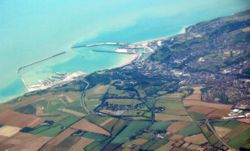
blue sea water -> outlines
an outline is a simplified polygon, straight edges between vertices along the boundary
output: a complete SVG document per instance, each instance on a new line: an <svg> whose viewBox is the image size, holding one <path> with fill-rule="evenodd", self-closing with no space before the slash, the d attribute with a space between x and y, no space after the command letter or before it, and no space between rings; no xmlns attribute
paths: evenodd
<svg viewBox="0 0 250 151"><path fill-rule="evenodd" d="M250 0L208 0L204 1L198 0L177 0L173 1L167 0L89 0L0 0L0 102L4 101L11 97L19 95L26 91L21 78L31 83L37 82L37 80L45 78L57 71L64 72L72 72L80 70L89 73L97 70L114 67L119 62L127 55L96 53L88 49L70 49L75 43L89 43L115 41L126 42L134 42L152 39L175 34L185 27L189 25L223 16L229 15L250 8ZM64 50L68 53L30 68L22 74L17 74L17 68L52 55Z"/></svg>

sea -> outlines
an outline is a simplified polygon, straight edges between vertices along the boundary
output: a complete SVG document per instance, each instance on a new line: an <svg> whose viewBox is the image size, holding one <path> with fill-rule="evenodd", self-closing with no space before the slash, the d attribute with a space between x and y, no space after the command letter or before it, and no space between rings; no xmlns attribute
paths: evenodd
<svg viewBox="0 0 250 151"><path fill-rule="evenodd" d="M188 26L199 22L206 21L219 17L230 15L250 8L250 0L156 0L0 0L0 103L4 102L14 97L24 94L27 90L23 82L30 85L35 84L53 75L57 72L64 73L71 73L77 71L81 71L89 74L96 71L116 67L125 58L130 56L123 54L101 53L95 52L89 48L83 48L73 49L72 46L82 44L90 44L104 42L122 42L131 43L175 35L182 31ZM18 73L17 68L45 58L63 51L67 53L54 58L29 67ZM113 49L111 48L101 48L104 49Z"/></svg>

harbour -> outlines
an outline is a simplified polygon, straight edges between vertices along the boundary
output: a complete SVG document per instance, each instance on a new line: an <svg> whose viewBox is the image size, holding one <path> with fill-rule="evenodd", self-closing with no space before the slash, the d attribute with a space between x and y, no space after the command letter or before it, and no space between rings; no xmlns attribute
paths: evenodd
<svg viewBox="0 0 250 151"><path fill-rule="evenodd" d="M36 61L27 65L22 66L17 69L17 73L20 73L21 71L22 70L29 67L43 62L51 59L64 54L66 53L66 51L62 51L62 52L56 54L41 60Z"/></svg>
<svg viewBox="0 0 250 151"><path fill-rule="evenodd" d="M0 84L0 97L1 101L6 101L6 98L12 98L16 96L21 95L27 91L22 83L21 78L28 81L29 85L35 85L37 81L46 79L56 72L61 72L72 73L78 71L82 71L89 74L96 71L117 67L121 60L137 53L137 51L154 53L150 46L143 50L137 49L129 50L129 44L167 36L175 34L188 25L195 24L201 21L209 20L214 18L233 14L247 8L247 0L240 1L236 0L221 0L219 5L215 12L214 0L205 2L196 0L192 3L182 0L181 1L184 5L181 6L177 3L162 0L158 0L152 3L152 7L147 7L148 4L141 0L135 1L117 1L110 3L103 1L98 2L102 7L96 8L96 1L86 1L76 0L75 2L61 3L61 0L48 1L37 0L39 1L30 1L25 4L20 2L4 1L2 3L3 9L0 10L0 18L3 19L0 32L0 41L2 42L0 48L0 58L1 62L0 69L1 73L0 78L2 82ZM108 53L94 51L90 50L98 46L102 47L104 43L108 46L115 46L120 45L121 49L116 50L116 53ZM67 52L52 59L46 57L58 53L58 49ZM124 5L134 6L128 9L122 9ZM185 12L186 16L178 15ZM45 8L49 8L43 14ZM54 5L58 8L52 9ZM126 46L126 50L122 48ZM198 10L193 8L199 8Z"/></svg>

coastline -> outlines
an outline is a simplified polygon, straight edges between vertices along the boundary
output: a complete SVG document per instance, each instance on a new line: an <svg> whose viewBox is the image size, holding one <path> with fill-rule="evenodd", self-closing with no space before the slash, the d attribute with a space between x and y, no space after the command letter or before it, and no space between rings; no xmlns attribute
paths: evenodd
<svg viewBox="0 0 250 151"><path fill-rule="evenodd" d="M139 54L137 53L133 54L130 54L119 61L117 65L116 64L115 68L119 68L130 64L139 57ZM113 69L112 67L111 69Z"/></svg>
<svg viewBox="0 0 250 151"><path fill-rule="evenodd" d="M11 96L6 99L0 101L0 104L6 103L12 100L22 96L26 94L27 93L37 91L45 90L52 87L65 83L67 83L84 76L85 77L92 73L87 74L83 72L85 71L75 71L77 72L69 73L74 76L63 80L60 82L55 83L55 85L47 86L42 86L40 90L40 88L37 88L37 85L29 86L24 83L26 82L23 82L27 91L17 96ZM177 33L160 37L156 38L149 39L136 42L129 44L132 45L138 45L142 46L150 51L150 55L155 52L154 51L153 49L149 47L150 44L156 42L160 42L167 39L171 38L173 36L181 34L185 34L186 30L185 29L192 25L184 25ZM137 52L138 53L127 54L127 56L123 58L112 67L104 69L105 70L98 70L101 71L110 70L118 68L121 68L130 64L136 60L141 56L141 54ZM52 58L57 56L55 56L53 54ZM63 53L65 53L64 51ZM46 59L48 59L47 57ZM50 57L49 58L50 60Z"/></svg>
<svg viewBox="0 0 250 151"><path fill-rule="evenodd" d="M129 45L140 45L147 49L152 53L155 51L147 45L151 44L149 43L165 40L171 37L171 36L185 33L185 31L184 29L188 26L184 26L181 30L183 32L180 32L180 31L175 34L171 35L168 35L161 37L145 40L132 43ZM126 56L120 60L112 67L104 69L105 70L110 70L123 67L128 65L130 64L139 58L142 55L139 53L134 53L130 54L126 54ZM0 104L8 102L14 99L24 95L27 93L37 91L44 90L54 86L42 86L41 89L36 87L38 86L36 85L30 86L26 85L24 81L23 82L27 91L17 96L15 96L7 97L7 99L1 100ZM73 80L73 79L64 81L62 81L62 83L67 82L69 82ZM84 76L87 76L92 73L88 73L90 74L84 74ZM75 73L80 72L85 72L83 71L76 71ZM60 82L56 84L56 85L60 84ZM74 78L78 78L78 77L74 77ZM83 77L81 76L83 75L79 76L80 77ZM75 74L74 73L70 73L73 74Z"/></svg>

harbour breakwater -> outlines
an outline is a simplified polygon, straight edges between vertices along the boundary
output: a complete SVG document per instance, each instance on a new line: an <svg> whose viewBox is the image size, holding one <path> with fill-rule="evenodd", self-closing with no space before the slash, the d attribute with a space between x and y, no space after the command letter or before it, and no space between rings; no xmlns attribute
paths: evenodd
<svg viewBox="0 0 250 151"><path fill-rule="evenodd" d="M89 47L93 47L105 45L118 46L125 46L129 45L129 43L115 42L107 42L103 43L98 43L92 44L80 45L76 45L72 47L73 49L76 48Z"/></svg>
<svg viewBox="0 0 250 151"><path fill-rule="evenodd" d="M133 54L137 53L133 51L121 51L123 52L119 51L115 50L116 51L112 51L98 50L91 50L94 52L107 53L111 53L124 54Z"/></svg>
<svg viewBox="0 0 250 151"><path fill-rule="evenodd" d="M18 75L21 71L22 70L29 67L42 62L49 60L58 56L62 55L66 53L66 51L62 51L62 52L56 54L41 60L36 61L27 65L22 66L17 69L17 70Z"/></svg>

